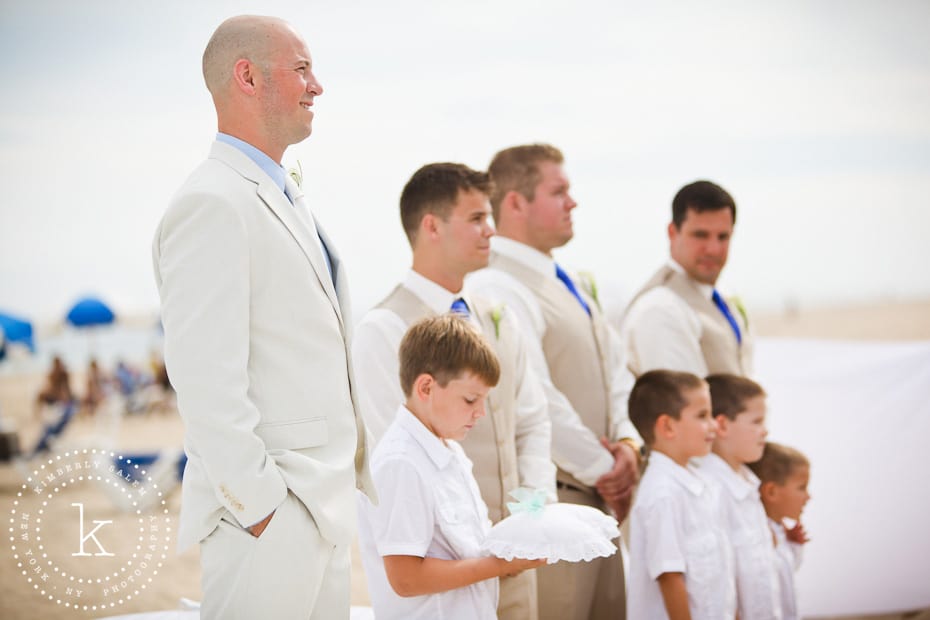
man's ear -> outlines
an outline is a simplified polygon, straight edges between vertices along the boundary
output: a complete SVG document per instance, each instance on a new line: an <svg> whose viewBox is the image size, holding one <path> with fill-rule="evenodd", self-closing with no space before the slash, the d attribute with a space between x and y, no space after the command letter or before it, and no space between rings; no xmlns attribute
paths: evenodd
<svg viewBox="0 0 930 620"><path fill-rule="evenodd" d="M241 91L253 96L256 92L255 83L255 74L256 68L248 59L239 59L235 64L233 68L233 80L237 88Z"/></svg>
<svg viewBox="0 0 930 620"><path fill-rule="evenodd" d="M426 213L420 221L419 230L417 237L425 239L434 239L438 237L439 231L439 217L432 213Z"/></svg>
<svg viewBox="0 0 930 620"><path fill-rule="evenodd" d="M715 416L715 420L717 432L717 436L722 438L726 436L728 431L729 425L730 420L724 415L720 414Z"/></svg>
<svg viewBox="0 0 930 620"><path fill-rule="evenodd" d="M674 222L669 222L667 229L667 233L669 241L672 242L677 236L679 232Z"/></svg>
<svg viewBox="0 0 930 620"><path fill-rule="evenodd" d="M529 203L521 193L514 190L511 190L506 193L501 202L500 211L502 215L506 213L512 216L525 216Z"/></svg>

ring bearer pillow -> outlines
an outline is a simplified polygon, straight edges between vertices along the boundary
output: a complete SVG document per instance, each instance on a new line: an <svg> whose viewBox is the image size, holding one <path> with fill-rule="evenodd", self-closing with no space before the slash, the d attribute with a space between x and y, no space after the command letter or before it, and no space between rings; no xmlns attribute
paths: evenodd
<svg viewBox="0 0 930 620"><path fill-rule="evenodd" d="M515 558L530 559L546 559L551 564L561 561L576 562L611 556L618 550L611 541L620 535L617 520L592 507L565 503L545 504L545 491L520 488L510 493L518 502L507 502L511 515L492 527L481 548L492 555L509 561Z"/></svg>

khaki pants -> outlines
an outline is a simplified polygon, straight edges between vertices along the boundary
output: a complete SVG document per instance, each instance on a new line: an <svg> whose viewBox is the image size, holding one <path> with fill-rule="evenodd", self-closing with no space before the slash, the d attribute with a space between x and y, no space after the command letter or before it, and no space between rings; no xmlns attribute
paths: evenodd
<svg viewBox="0 0 930 620"><path fill-rule="evenodd" d="M539 616L537 604L537 581L536 570L529 570L523 572L515 577L500 577L500 592L498 606L498 620L538 620Z"/></svg>
<svg viewBox="0 0 930 620"><path fill-rule="evenodd" d="M609 558L599 558L589 562L560 562L537 569L539 620L626 620L626 610L625 581L621 554L619 550ZM559 501L595 507L606 512L606 508L600 499L589 494L569 487L562 487L558 489ZM615 543L619 546L621 540L617 539Z"/></svg>
<svg viewBox="0 0 930 620"><path fill-rule="evenodd" d="M321 538L313 518L303 504L289 492L260 537L256 538L229 518L222 519L216 529L201 542L201 557L203 596L201 615L202 620L254 620L260 618L315 620L348 619L350 600L350 563L348 546L336 547Z"/></svg>

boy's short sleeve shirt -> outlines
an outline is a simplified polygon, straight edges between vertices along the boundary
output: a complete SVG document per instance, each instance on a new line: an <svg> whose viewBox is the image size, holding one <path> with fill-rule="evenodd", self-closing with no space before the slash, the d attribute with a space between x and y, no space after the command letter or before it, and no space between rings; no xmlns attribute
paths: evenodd
<svg viewBox="0 0 930 620"><path fill-rule="evenodd" d="M498 593L497 579L487 580L462 588L425 596L399 597L387 581L382 558L387 555L405 555L453 560L483 556L480 547L490 528L490 520L471 472L471 464L459 445L452 440L444 444L405 408L401 407L373 454L371 463L372 475L379 494L379 506L374 506L363 496L359 494L360 544L374 609L378 619L495 618Z"/></svg>
<svg viewBox="0 0 930 620"><path fill-rule="evenodd" d="M740 617L762 620L781 620L779 584L773 558L773 541L766 514L758 493L760 482L757 476L743 464L738 473L719 456L712 453L700 461L699 471L718 486L725 522L725 528L734 551L738 605Z"/></svg>
<svg viewBox="0 0 930 620"><path fill-rule="evenodd" d="M780 587L780 600L782 620L799 620L799 616L796 595L794 576L795 571L799 568L802 557L802 545L788 541L784 525L779 522L769 519L768 523L775 536L775 548L774 559Z"/></svg>
<svg viewBox="0 0 930 620"><path fill-rule="evenodd" d="M719 509L717 490L703 479L693 467L681 467L661 452L652 452L635 500L631 518L630 567L628 602L630 617L645 620L668 618L657 579L662 573L684 573L692 620L707 620L735 617L736 603L731 550L721 526L722 519Z"/></svg>

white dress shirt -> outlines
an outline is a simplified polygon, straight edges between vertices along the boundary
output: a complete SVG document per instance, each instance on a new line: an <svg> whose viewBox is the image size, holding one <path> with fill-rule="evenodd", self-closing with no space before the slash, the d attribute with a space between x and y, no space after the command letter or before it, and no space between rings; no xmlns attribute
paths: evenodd
<svg viewBox="0 0 930 620"><path fill-rule="evenodd" d="M702 329L698 315L681 297L665 286L657 286L641 295L627 311L621 329L621 338L627 348L627 355L640 360L643 371L664 368L693 373L701 378L707 376L708 370L700 345ZM696 283L706 298L712 299L714 289L711 285ZM668 266L680 273L686 272L675 260L669 259Z"/></svg>
<svg viewBox="0 0 930 620"><path fill-rule="evenodd" d="M700 461L699 471L719 486L720 499L726 521L725 529L734 551L739 617L749 620L781 620L779 582L772 559L773 555L772 536L758 490L760 482L757 476L743 464L738 473L719 456L712 453Z"/></svg>
<svg viewBox="0 0 930 620"><path fill-rule="evenodd" d="M683 468L663 453L652 451L640 483L631 513L630 558L628 595L628 617L640 620L667 620L668 616L657 580L663 573L684 573L689 606L692 620L732 620L736 613L736 600L731 550L723 527L717 487L707 482L692 465Z"/></svg>
<svg viewBox="0 0 930 620"><path fill-rule="evenodd" d="M472 464L456 441L439 439L407 409L402 406L372 455L371 470L380 501L376 507L363 494L358 493L360 547L375 615L379 620L477 620L497 618L498 579L489 579L464 587L428 595L401 597L391 587L384 568L383 556L400 555L453 560L482 557L481 546L491 527L487 510L471 472Z"/></svg>
<svg viewBox="0 0 930 620"><path fill-rule="evenodd" d="M786 529L782 523L769 519L769 524L775 536L775 562L778 575L781 594L781 604L782 620L800 620L796 596L795 583L795 572L800 566L802 558L802 546L787 539Z"/></svg>
<svg viewBox="0 0 930 620"><path fill-rule="evenodd" d="M599 437L584 424L566 396L553 384L541 342L546 327L539 303L532 291L509 274L494 268L486 268L470 274L467 279L468 288L495 302L503 302L512 311L525 336L528 363L539 378L548 401L550 418L552 422L552 457L558 466L585 484L593 486L600 477L612 469L614 460L610 453L600 444ZM634 380L626 365L624 354L615 332L611 329L610 351L612 416L610 422L613 438L631 437L639 441L639 436L627 415L627 402ZM526 245L504 237L495 236L491 240L493 250L557 281L554 259Z"/></svg>
<svg viewBox="0 0 930 620"><path fill-rule="evenodd" d="M352 343L353 363L358 386L359 405L363 417L376 445L392 420L398 404L405 400L400 386L398 354L400 343L408 328L404 321L393 311L382 308L374 308L365 315L355 330ZM547 400L533 368L528 367L525 376L520 379L514 421L518 473L521 486L545 490L552 501L556 500L555 471L551 456L551 426L547 412ZM411 269L402 284L438 315L449 312L452 302L461 297L468 303L469 296L467 292L452 293ZM502 317L500 329L520 333L506 307ZM471 314L469 320L478 323Z"/></svg>

